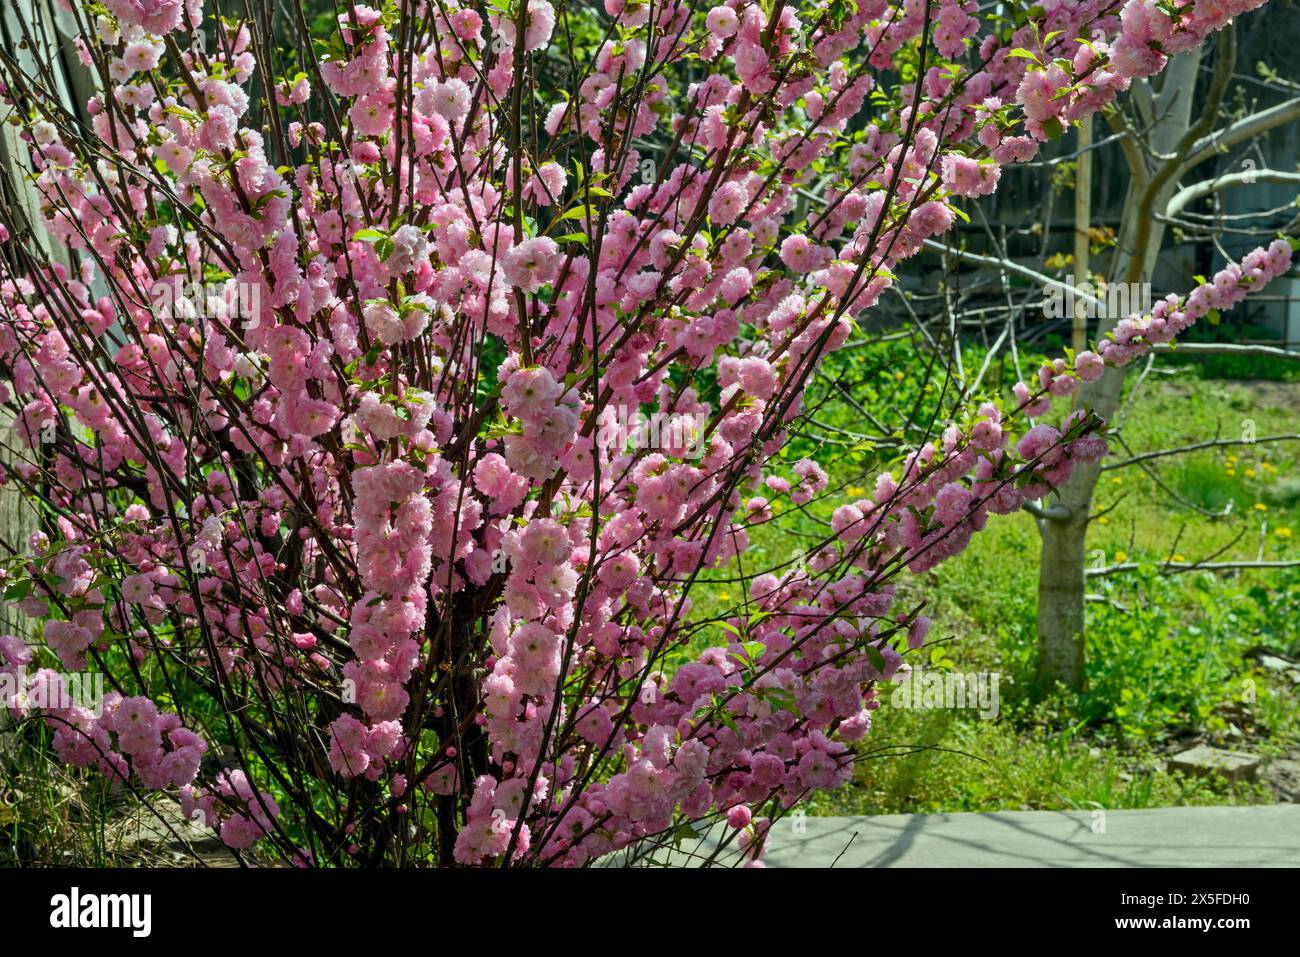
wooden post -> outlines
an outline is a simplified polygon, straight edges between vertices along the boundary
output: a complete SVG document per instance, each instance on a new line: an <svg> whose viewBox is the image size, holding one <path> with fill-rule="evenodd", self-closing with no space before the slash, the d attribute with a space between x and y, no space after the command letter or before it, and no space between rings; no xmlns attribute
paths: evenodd
<svg viewBox="0 0 1300 957"><path fill-rule="evenodd" d="M1073 255L1074 283L1077 289L1089 281L1089 274L1092 161L1092 117L1087 117L1080 122L1077 131L1077 147L1079 152L1076 169L1076 184L1074 208L1074 244ZM1081 297L1076 297L1072 328L1071 345L1076 354L1087 348L1087 307Z"/></svg>
<svg viewBox="0 0 1300 957"><path fill-rule="evenodd" d="M32 50L22 45L23 31L20 23L26 23L38 37L49 38L52 49L42 57L56 77L64 104L73 114L86 119L85 102L94 87L93 77L70 53L70 40L76 33L74 17L50 0L7 0L0 8L4 21L0 39L8 47L7 54L25 70L36 71ZM7 122L10 110L0 105L0 194L17 219L11 242L28 244L35 253L70 265L66 251L52 243L43 227L36 192L26 178L32 171L27 147L14 126ZM0 538L21 551L36 525L35 514L12 485L0 487ZM0 598L0 634L23 634L30 631L31 621ZM11 414L0 408L0 436L6 445L16 445Z"/></svg>

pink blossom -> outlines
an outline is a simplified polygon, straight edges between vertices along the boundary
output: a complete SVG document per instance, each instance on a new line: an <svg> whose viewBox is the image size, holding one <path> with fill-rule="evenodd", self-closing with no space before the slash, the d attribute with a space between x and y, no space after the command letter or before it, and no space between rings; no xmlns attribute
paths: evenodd
<svg viewBox="0 0 1300 957"><path fill-rule="evenodd" d="M553 280L558 267L559 249L555 242L547 237L537 237L518 244L505 253L501 263L504 276L507 282L528 292L534 292Z"/></svg>

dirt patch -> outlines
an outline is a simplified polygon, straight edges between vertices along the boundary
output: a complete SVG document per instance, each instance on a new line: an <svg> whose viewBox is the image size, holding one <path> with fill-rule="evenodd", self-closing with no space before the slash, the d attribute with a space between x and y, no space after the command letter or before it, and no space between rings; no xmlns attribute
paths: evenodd
<svg viewBox="0 0 1300 957"><path fill-rule="evenodd" d="M1208 380L1181 378L1160 383L1158 390L1160 395L1181 399L1204 394L1208 387L1228 392L1254 406L1272 407L1290 411L1300 409L1300 382L1285 382L1269 380Z"/></svg>
<svg viewBox="0 0 1300 957"><path fill-rule="evenodd" d="M1236 388L1247 393L1257 403L1290 411L1300 409L1300 382L1283 382L1264 380L1248 380L1229 384L1227 388Z"/></svg>

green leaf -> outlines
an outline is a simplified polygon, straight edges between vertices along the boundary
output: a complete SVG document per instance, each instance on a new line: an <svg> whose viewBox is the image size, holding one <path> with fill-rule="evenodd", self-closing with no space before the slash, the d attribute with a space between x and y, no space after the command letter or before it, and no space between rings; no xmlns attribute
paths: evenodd
<svg viewBox="0 0 1300 957"><path fill-rule="evenodd" d="M743 637L742 632L735 626L725 621L720 621L716 623L721 627L738 637Z"/></svg>
<svg viewBox="0 0 1300 957"><path fill-rule="evenodd" d="M557 217L557 221L594 217L598 215L598 211L587 205L581 205L572 208Z"/></svg>
<svg viewBox="0 0 1300 957"><path fill-rule="evenodd" d="M29 580L25 580L16 583L10 586L5 592L5 599L9 601L17 601L25 598L32 592L33 583Z"/></svg>
<svg viewBox="0 0 1300 957"><path fill-rule="evenodd" d="M696 840L699 836L694 827L689 821L682 821L675 826L673 832L673 840L675 847L680 848L682 842L688 840Z"/></svg>

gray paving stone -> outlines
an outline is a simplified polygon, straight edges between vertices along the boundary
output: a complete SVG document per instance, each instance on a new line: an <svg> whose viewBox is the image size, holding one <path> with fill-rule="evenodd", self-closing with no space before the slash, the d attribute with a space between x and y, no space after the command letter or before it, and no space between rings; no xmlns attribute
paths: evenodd
<svg viewBox="0 0 1300 957"><path fill-rule="evenodd" d="M1220 775L1230 780L1255 780L1260 764L1260 758L1254 754L1217 748L1205 745L1199 745L1188 750L1172 756L1167 760L1169 769L1195 775Z"/></svg>

